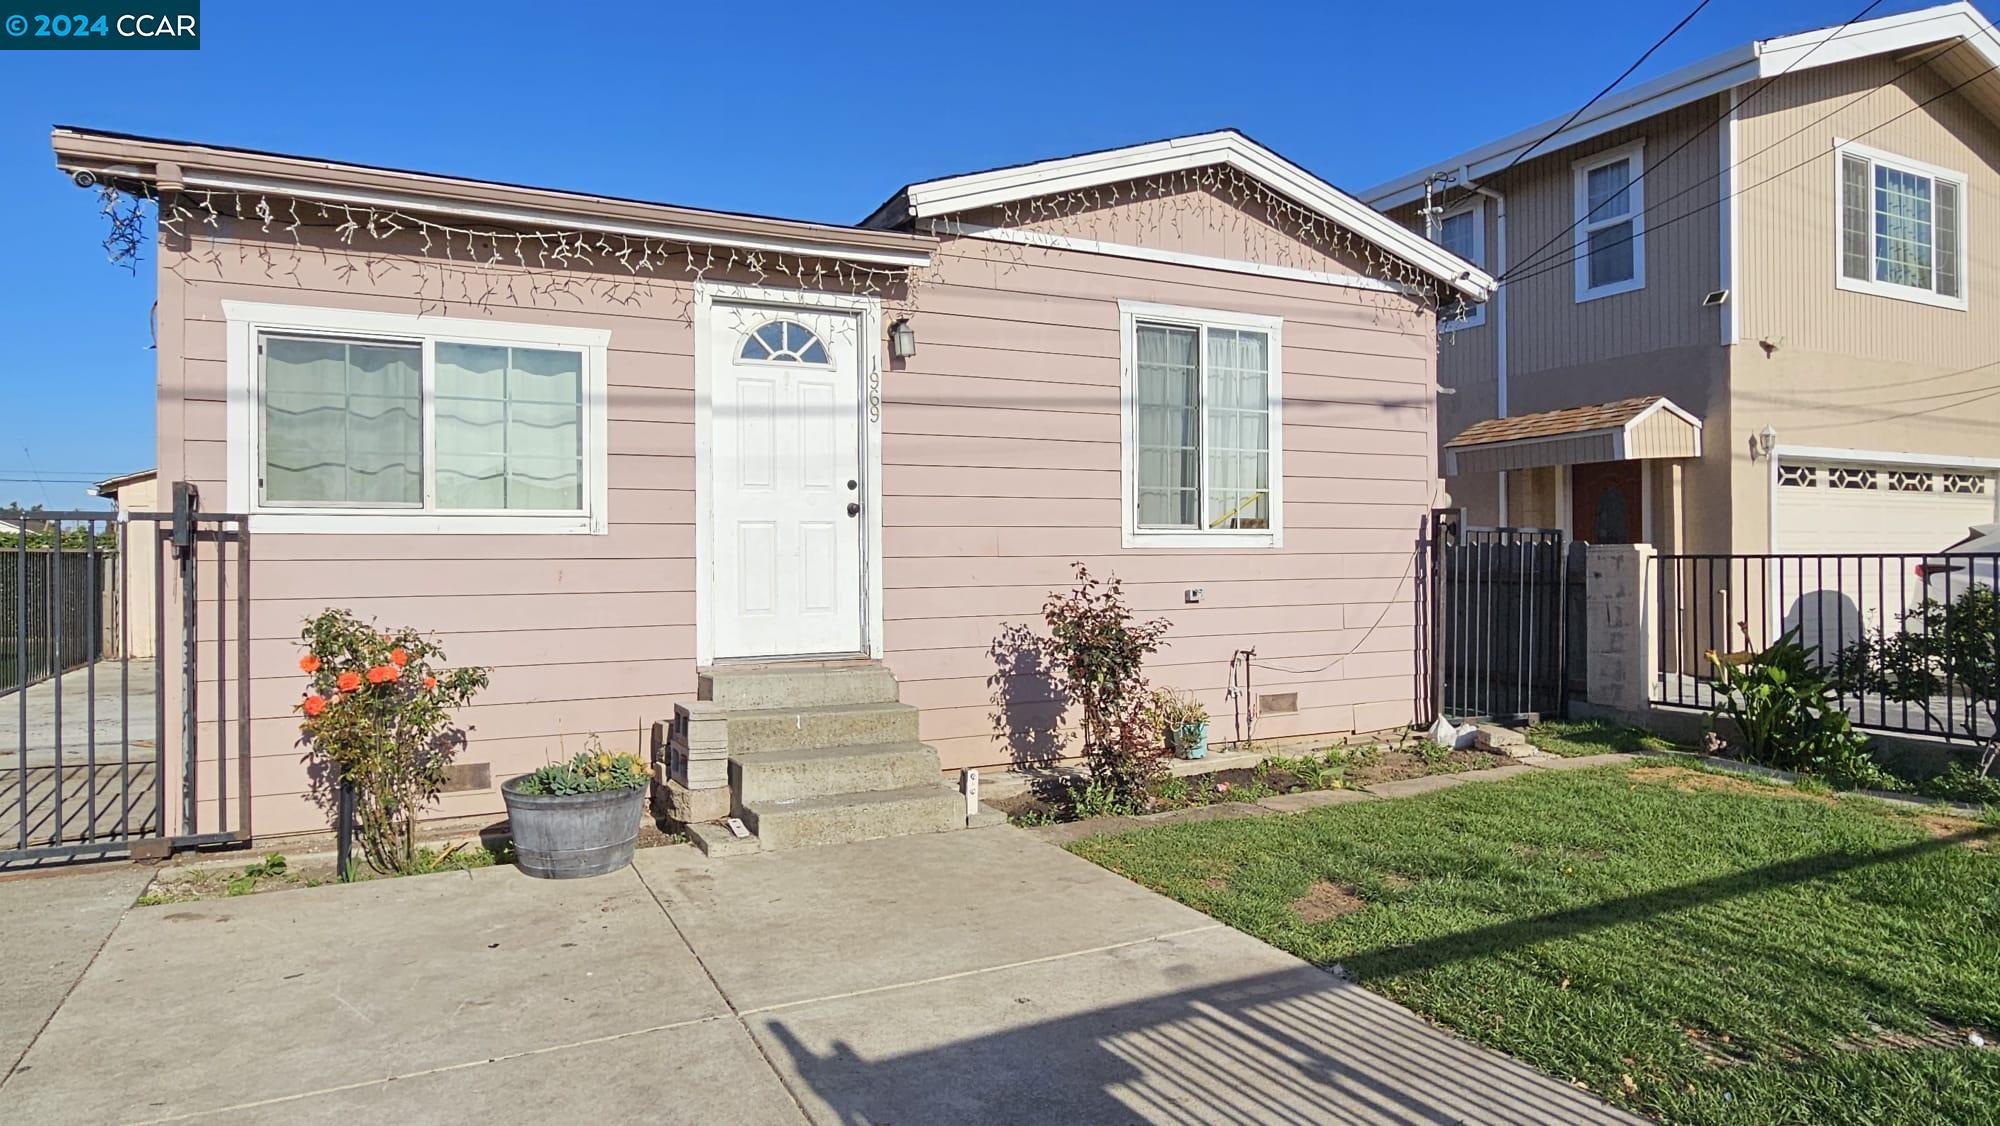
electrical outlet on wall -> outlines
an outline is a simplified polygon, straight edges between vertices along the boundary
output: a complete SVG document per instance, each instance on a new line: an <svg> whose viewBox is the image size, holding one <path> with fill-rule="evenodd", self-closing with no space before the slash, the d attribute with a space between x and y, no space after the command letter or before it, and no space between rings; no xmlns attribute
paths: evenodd
<svg viewBox="0 0 2000 1126"><path fill-rule="evenodd" d="M1198 587L1191 588L1186 588L1184 592L1184 602L1190 604L1200 603L1205 599L1205 592L1204 588Z"/></svg>

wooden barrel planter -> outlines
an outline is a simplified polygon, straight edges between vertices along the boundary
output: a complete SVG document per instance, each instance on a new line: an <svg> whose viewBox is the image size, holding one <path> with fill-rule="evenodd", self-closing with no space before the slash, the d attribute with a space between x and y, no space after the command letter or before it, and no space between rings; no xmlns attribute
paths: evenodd
<svg viewBox="0 0 2000 1126"><path fill-rule="evenodd" d="M531 794L518 792L519 778L503 783L502 792L509 819L517 867L532 877L550 879L582 878L613 873L632 863L644 809L645 787L576 794Z"/></svg>

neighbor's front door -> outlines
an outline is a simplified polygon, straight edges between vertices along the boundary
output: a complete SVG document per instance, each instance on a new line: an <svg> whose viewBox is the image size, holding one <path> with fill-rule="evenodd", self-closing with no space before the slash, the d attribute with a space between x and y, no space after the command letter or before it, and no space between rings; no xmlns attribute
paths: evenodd
<svg viewBox="0 0 2000 1126"><path fill-rule="evenodd" d="M716 658L851 654L863 651L862 616L861 405L858 318L844 312L716 303L711 308L711 572L709 585Z"/></svg>
<svg viewBox="0 0 2000 1126"><path fill-rule="evenodd" d="M1592 545L1640 543L1643 537L1642 520L1643 499L1640 462L1635 461L1578 464L1572 467L1572 535Z"/></svg>

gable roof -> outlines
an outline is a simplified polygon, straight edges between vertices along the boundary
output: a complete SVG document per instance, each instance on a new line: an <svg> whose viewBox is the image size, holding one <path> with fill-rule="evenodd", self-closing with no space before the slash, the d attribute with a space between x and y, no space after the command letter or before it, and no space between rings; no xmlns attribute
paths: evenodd
<svg viewBox="0 0 2000 1126"><path fill-rule="evenodd" d="M1450 448L1510 441L1566 436L1585 432L1626 426L1661 406L1692 419L1663 396L1655 395L1543 412L1492 418L1474 424L1446 443Z"/></svg>
<svg viewBox="0 0 2000 1126"><path fill-rule="evenodd" d="M1376 208L1390 209L1422 197L1424 181L1439 170L1458 173L1460 185L1477 183L1507 167L1532 145L1531 158L1545 156L1687 104L1784 73L1798 73L1884 53L1909 53L1925 47L1965 45L1967 49L1938 54L1934 61L1946 79L1956 84L2000 63L2000 35L1972 3L1955 2L1901 14L1759 40L1737 46L1600 101L1555 135L1567 114L1434 162L1365 190L1360 196ZM1960 92L1991 115L2000 118L2000 75L1969 82Z"/></svg>
<svg viewBox="0 0 2000 1126"><path fill-rule="evenodd" d="M1324 218L1345 227L1474 301L1490 298L1496 285L1490 274L1410 230L1236 130L1228 129L1022 164L910 184L882 204L860 226L879 229L894 228L908 222L1208 166L1227 165Z"/></svg>

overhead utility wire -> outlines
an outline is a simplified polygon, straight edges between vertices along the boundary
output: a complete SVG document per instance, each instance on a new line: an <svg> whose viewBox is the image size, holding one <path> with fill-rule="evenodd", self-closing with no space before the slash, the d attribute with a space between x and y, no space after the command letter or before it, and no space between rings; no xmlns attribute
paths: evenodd
<svg viewBox="0 0 2000 1126"><path fill-rule="evenodd" d="M1689 146L1701 138L1708 135L1708 131L1731 118L1729 116L1744 106L1748 106L1757 96L1769 88L1772 83L1789 74L1802 62L1812 58L1812 54L1839 36L1869 12L1873 12L1882 4L1882 0L1871 0L1869 5L1848 17L1848 22L1839 26L1827 34L1825 39L1805 49L1807 54L1801 54L1777 74L1773 74L1763 82L1758 82L1756 89L1726 110L1717 118L1690 134L1659 160L1655 160L1642 169L1639 174L1632 179L1632 184L1626 184L1626 188L1644 181L1650 172L1655 172ZM1501 282L1507 282L1526 268L1538 264L1535 257L1566 238L1580 226L1598 214L1598 209L1611 200L1604 200L1604 204L1599 204L1570 225L1557 232L1546 242L1542 246L1538 246L1526 254L1498 278ZM1508 164L1508 168L1512 168L1512 164Z"/></svg>

